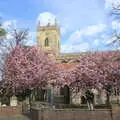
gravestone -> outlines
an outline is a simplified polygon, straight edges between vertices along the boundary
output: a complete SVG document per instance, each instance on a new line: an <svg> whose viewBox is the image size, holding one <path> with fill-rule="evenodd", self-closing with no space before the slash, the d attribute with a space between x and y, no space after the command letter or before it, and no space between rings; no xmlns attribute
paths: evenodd
<svg viewBox="0 0 120 120"><path fill-rule="evenodd" d="M6 104L2 104L3 108L4 107L8 106Z"/></svg>
<svg viewBox="0 0 120 120"><path fill-rule="evenodd" d="M106 103L106 93L104 89L101 91L100 99L101 97L101 103L104 104Z"/></svg>
<svg viewBox="0 0 120 120"><path fill-rule="evenodd" d="M81 96L81 92L77 92L79 93L72 93L72 103L75 104L83 104L83 98L82 100L83 96Z"/></svg>
<svg viewBox="0 0 120 120"><path fill-rule="evenodd" d="M94 95L94 103L95 105L99 104L99 99L100 99L98 90L93 88L92 91Z"/></svg>
<svg viewBox="0 0 120 120"><path fill-rule="evenodd" d="M12 96L10 100L10 106L17 106L17 97L16 96Z"/></svg>

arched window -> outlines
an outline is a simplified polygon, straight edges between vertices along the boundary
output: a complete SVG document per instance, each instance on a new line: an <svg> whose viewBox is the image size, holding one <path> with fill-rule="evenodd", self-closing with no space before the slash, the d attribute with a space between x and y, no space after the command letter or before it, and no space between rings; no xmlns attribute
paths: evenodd
<svg viewBox="0 0 120 120"><path fill-rule="evenodd" d="M49 46L49 41L47 37L45 40L45 46Z"/></svg>

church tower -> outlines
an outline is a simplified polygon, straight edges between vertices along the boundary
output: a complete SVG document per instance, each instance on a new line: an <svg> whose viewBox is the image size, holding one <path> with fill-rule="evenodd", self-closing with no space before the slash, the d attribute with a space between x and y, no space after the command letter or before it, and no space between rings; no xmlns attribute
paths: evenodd
<svg viewBox="0 0 120 120"><path fill-rule="evenodd" d="M60 29L57 25L55 20L55 24L53 25L52 26L49 22L48 25L44 26L41 26L39 22L39 24L37 30L37 43L38 45L42 50L48 54L53 54L53 53L57 56L59 55L60 51Z"/></svg>

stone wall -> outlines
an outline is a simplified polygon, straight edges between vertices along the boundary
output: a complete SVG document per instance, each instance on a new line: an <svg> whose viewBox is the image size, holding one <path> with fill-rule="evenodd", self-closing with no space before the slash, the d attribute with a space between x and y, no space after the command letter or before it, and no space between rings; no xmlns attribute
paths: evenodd
<svg viewBox="0 0 120 120"><path fill-rule="evenodd" d="M110 109L98 110L88 111L90 110L72 109L41 109L31 108L31 110L32 120L113 120L112 117L112 113Z"/></svg>
<svg viewBox="0 0 120 120"><path fill-rule="evenodd" d="M15 107L8 106L4 107L0 107L0 116L10 116L21 115L22 111L21 112L21 107L17 106Z"/></svg>
<svg viewBox="0 0 120 120"><path fill-rule="evenodd" d="M112 107L112 114L113 120L120 120L120 106L116 105L115 105L113 106Z"/></svg>

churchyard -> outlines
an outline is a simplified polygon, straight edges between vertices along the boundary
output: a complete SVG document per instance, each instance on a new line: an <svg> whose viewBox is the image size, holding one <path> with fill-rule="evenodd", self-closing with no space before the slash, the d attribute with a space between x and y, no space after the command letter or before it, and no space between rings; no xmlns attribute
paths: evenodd
<svg viewBox="0 0 120 120"><path fill-rule="evenodd" d="M5 78L8 78L1 82L1 110L0 114L3 118L7 119L5 116L12 118L16 116L20 119L27 118L25 119L40 120L49 120L60 119L64 120L69 119L69 120L78 119L85 120L89 118L89 120L95 120L101 119L101 115L103 120L116 120L120 117L119 114L120 109L119 106L120 102L119 91L119 60L118 58L120 53L118 52L90 53L79 58L81 62L78 63L74 69L67 70L62 68L58 68L58 63L52 61L55 61L48 59L47 60L48 56L44 54L36 48L25 48L18 46L8 58L8 62L5 67ZM30 64L31 62L35 62L34 65Z"/></svg>
<svg viewBox="0 0 120 120"><path fill-rule="evenodd" d="M55 17L47 12L45 14L52 16L52 20L48 20L50 19L46 15L40 14L40 18L45 17L45 25L43 19L38 19L36 27L36 33L34 42L37 42L29 45L25 42L27 42L31 39L30 35L35 33L30 31L26 27L25 29L17 28L11 29L16 26L6 24L2 21L0 21L0 120L120 120L120 49L120 27L119 22L120 8L120 4L118 5L119 2L115 2L115 4L111 4L111 6L106 5L106 7L112 7L111 14L115 20L111 22L111 25L108 31L104 31L103 29L108 29L108 27L110 20L106 21L107 25L101 24L101 23L97 26L93 25L84 29L76 31L70 38L72 45L68 43L67 47L71 53L62 53L60 50L60 41L61 34L60 27ZM86 42L92 34L97 34L90 39L95 39L94 43L93 40L79 46L74 43L72 43L80 37L80 39L77 44L86 38ZM107 46L101 46L99 51L97 47L98 43L108 43ZM79 49L79 50L83 49L82 52L73 53L73 47L75 45L75 50ZM112 36L107 42L103 38L108 35ZM99 33L103 30L104 34L100 37ZM91 48L93 44L96 45L95 50ZM85 47L90 48L84 51ZM70 23L67 27L69 28L71 25ZM75 22L72 21L73 26ZM67 45L61 47L62 49ZM88 38L84 37L88 35ZM116 48L110 48L114 46ZM102 41L97 41L100 39ZM98 38L95 36L98 35ZM21 10L20 13L21 16ZM1 18L1 12L0 15Z"/></svg>
<svg viewBox="0 0 120 120"><path fill-rule="evenodd" d="M0 85L0 101L1 107L0 116L4 118L6 116L11 118L18 116L21 120L25 115L26 119L39 120L51 120L57 119L64 120L68 119L71 120L76 119L87 120L89 117L89 120L95 120L103 116L102 120L116 120L120 117L118 113L120 111L119 107L120 101L119 93L120 87L120 72L119 74L120 63L119 59L120 55L120 51L100 52L91 52L83 54L77 58L79 62L75 63L70 63L73 67L70 69L66 69L63 67L59 67L62 63L58 63L54 57L49 56L42 51L36 46L29 47L21 46L20 41L18 41L16 47L7 55L4 66L4 70L2 78L3 78Z"/></svg>

